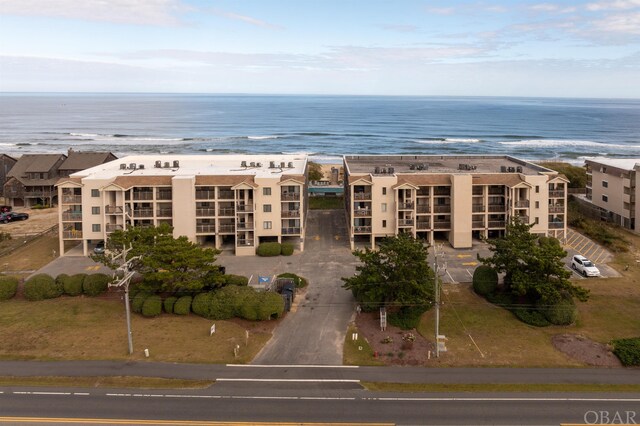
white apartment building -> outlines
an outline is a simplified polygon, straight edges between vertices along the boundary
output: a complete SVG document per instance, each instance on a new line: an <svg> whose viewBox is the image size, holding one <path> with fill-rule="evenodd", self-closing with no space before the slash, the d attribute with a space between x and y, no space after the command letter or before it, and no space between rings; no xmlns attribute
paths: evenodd
<svg viewBox="0 0 640 426"><path fill-rule="evenodd" d="M636 201L640 191L636 179L637 173L640 169L640 158L628 159L593 158L585 161L587 174L586 197L600 212L602 218L628 229L637 232L635 225L635 219L640 213L640 206Z"/></svg>
<svg viewBox="0 0 640 426"><path fill-rule="evenodd" d="M300 250L304 249L305 224L307 205L307 156L289 155L137 155L123 158L78 172L58 181L60 254L64 255L73 246L82 245L82 253L87 256L94 244L107 238L111 232L133 226L158 225L165 222L173 226L175 236L187 236L191 241L224 249L233 249L236 255L253 255L258 244L268 241L291 242Z"/></svg>
<svg viewBox="0 0 640 426"><path fill-rule="evenodd" d="M351 247L369 246L374 248L378 239L407 232L432 244L437 240L447 239L454 248L470 248L474 239L504 235L506 224L514 216L518 216L525 222L533 225L531 232L563 239L566 234L567 179L555 171L508 156L417 156L411 155L393 156L352 155L344 157L345 183L345 198Z"/></svg>

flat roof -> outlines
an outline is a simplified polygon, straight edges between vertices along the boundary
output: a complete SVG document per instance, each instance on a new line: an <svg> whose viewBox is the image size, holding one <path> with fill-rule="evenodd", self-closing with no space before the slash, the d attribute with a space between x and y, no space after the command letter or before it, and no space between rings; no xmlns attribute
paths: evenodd
<svg viewBox="0 0 640 426"><path fill-rule="evenodd" d="M168 176L172 177L234 175L240 175L253 176L261 178L275 178L279 179L284 175L304 175L307 159L305 155L242 155L134 155L125 157L78 172L71 174L72 178L108 179L121 176L134 177ZM124 163L125 168L121 168Z"/></svg>
<svg viewBox="0 0 640 426"><path fill-rule="evenodd" d="M586 158L585 161L593 162L607 166L615 167L620 169L632 171L636 164L640 163L640 158L634 158L616 159L605 157L593 157L591 158Z"/></svg>
<svg viewBox="0 0 640 426"><path fill-rule="evenodd" d="M556 173L550 169L508 156L458 155L445 156L403 155L350 155L344 157L349 172L358 174L365 173L375 174L376 167L383 168L393 167L395 173L435 174L440 173L450 174L461 173L465 174L474 173L503 173L502 167L506 167L508 172L516 172L528 175L538 175L542 173Z"/></svg>

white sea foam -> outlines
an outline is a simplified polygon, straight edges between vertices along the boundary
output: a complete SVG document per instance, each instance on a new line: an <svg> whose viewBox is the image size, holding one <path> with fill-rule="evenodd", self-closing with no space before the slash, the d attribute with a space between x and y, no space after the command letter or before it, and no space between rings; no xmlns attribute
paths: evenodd
<svg viewBox="0 0 640 426"><path fill-rule="evenodd" d="M414 140L414 142L422 144L436 145L440 145L460 143L477 143L482 141L480 139L470 138L447 138L443 139L422 139Z"/></svg>
<svg viewBox="0 0 640 426"><path fill-rule="evenodd" d="M285 155L298 155L305 156L303 155L311 156L315 154L316 154L316 152L306 151L283 151L282 154Z"/></svg>
<svg viewBox="0 0 640 426"><path fill-rule="evenodd" d="M267 136L247 136L247 139L253 140L257 140L274 139L278 139L278 136L273 135L269 135Z"/></svg>
<svg viewBox="0 0 640 426"><path fill-rule="evenodd" d="M500 144L505 145L519 147L532 147L536 148L559 147L591 147L603 149L640 149L640 145L610 144L584 140L564 140L542 139L540 140L527 140L503 142L499 142Z"/></svg>
<svg viewBox="0 0 640 426"><path fill-rule="evenodd" d="M481 142L481 140L480 139L470 138L447 138L446 137L445 142L450 143L474 143Z"/></svg>
<svg viewBox="0 0 640 426"><path fill-rule="evenodd" d="M14 143L0 143L0 146L16 146L16 144Z"/></svg>

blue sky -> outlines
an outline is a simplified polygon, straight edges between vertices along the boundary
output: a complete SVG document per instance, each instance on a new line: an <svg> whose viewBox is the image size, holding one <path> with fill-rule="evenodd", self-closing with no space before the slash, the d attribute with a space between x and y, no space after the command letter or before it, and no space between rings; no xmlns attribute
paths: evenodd
<svg viewBox="0 0 640 426"><path fill-rule="evenodd" d="M487 1L339 0L238 0L234 1L174 0L0 0L0 91L157 92L325 94L606 97L640 98L640 0L544 1Z"/></svg>

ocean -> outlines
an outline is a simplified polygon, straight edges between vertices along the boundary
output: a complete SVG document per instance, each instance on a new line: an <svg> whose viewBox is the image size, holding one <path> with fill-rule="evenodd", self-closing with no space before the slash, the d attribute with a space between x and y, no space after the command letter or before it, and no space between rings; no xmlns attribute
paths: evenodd
<svg viewBox="0 0 640 426"><path fill-rule="evenodd" d="M505 154L531 160L557 160L580 164L588 157L640 157L640 100L520 98L317 96L151 94L6 94L0 94L0 152L16 156L26 153L64 153L70 147L80 151L106 150L118 155L164 153L196 154L259 153L307 154L321 162L333 162L344 154Z"/></svg>

